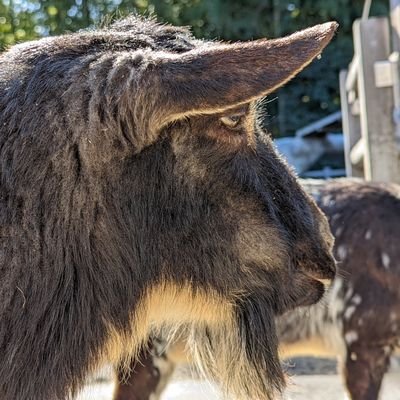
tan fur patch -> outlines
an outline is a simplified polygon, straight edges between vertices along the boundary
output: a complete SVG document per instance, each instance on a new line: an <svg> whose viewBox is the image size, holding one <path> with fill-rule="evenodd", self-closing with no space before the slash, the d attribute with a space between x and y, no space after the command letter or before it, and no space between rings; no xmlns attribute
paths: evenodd
<svg viewBox="0 0 400 400"><path fill-rule="evenodd" d="M189 351L186 337L180 338L169 346L167 351L168 359L175 364L182 364L193 363L193 357Z"/></svg>
<svg viewBox="0 0 400 400"><path fill-rule="evenodd" d="M190 324L204 324L211 327L221 324L225 325L232 320L233 312L233 305L217 294L211 291L195 290L188 284L181 287L174 284L165 282L149 288L144 295L132 317L131 333L125 334L119 332L115 327L109 326L109 339L104 350L104 357L107 361L116 362L126 359L128 360L131 355L135 355L147 340L151 333L167 326L172 338L182 326Z"/></svg>
<svg viewBox="0 0 400 400"><path fill-rule="evenodd" d="M127 374L132 360L129 355L135 356L147 340L150 333L158 335L167 340L166 349L170 349L170 345L180 340L187 341L187 344L179 344L175 356L180 357L179 353L183 351L185 346L188 350L189 356L188 361L191 361L201 374L211 380L218 382L223 393L230 399L232 395L237 399L252 398L275 398L278 394L278 390L273 385L267 370L261 373L257 365L249 358L237 325L235 306L211 291L194 290L189 283L181 287L170 283L164 283L152 287L145 293L132 319L132 333L128 335L121 334L111 327L109 341L104 353L115 362L119 361L119 365L126 368Z"/></svg>

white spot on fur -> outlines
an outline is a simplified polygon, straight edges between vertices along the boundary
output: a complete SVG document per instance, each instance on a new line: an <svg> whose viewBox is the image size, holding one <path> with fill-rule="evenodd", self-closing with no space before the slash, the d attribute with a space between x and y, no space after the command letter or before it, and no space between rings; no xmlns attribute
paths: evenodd
<svg viewBox="0 0 400 400"><path fill-rule="evenodd" d="M350 305L352 306L349 306L346 310L344 314L344 318L347 320L349 320L354 313L356 309L356 306L354 305Z"/></svg>
<svg viewBox="0 0 400 400"><path fill-rule="evenodd" d="M365 234L365 238L366 240L370 240L372 236L372 232L371 230L367 230Z"/></svg>
<svg viewBox="0 0 400 400"><path fill-rule="evenodd" d="M384 346L383 350L384 350L385 355L390 355L392 351L392 350L391 346Z"/></svg>
<svg viewBox="0 0 400 400"><path fill-rule="evenodd" d="M345 334L345 340L348 345L349 345L357 341L358 339L358 333L355 331L350 331Z"/></svg>
<svg viewBox="0 0 400 400"><path fill-rule="evenodd" d="M361 304L362 300L361 296L359 294L356 294L352 297L351 302L356 305L357 305Z"/></svg>
<svg viewBox="0 0 400 400"><path fill-rule="evenodd" d="M340 245L338 248L337 253L338 251L338 256L340 260L344 260L347 254L347 250L345 246L344 245Z"/></svg>
<svg viewBox="0 0 400 400"><path fill-rule="evenodd" d="M352 361L356 361L358 358L356 353L355 352L351 352L350 357Z"/></svg>
<svg viewBox="0 0 400 400"><path fill-rule="evenodd" d="M335 233L335 236L338 237L342 234L343 230L343 227L338 227Z"/></svg>
<svg viewBox="0 0 400 400"><path fill-rule="evenodd" d="M331 220L332 222L332 223L336 221L336 220L340 218L340 213L337 213L333 215Z"/></svg>
<svg viewBox="0 0 400 400"><path fill-rule="evenodd" d="M344 298L345 302L346 302L350 299L353 294L353 289L350 285L348 289L349 290L347 290Z"/></svg>
<svg viewBox="0 0 400 400"><path fill-rule="evenodd" d="M355 294L352 298L353 292L353 288L351 287L350 286L345 296L345 301L347 301L350 299L351 306L350 304L346 309L344 313L344 319L349 320L355 312L358 305L361 304L362 300L361 296L359 294Z"/></svg>
<svg viewBox="0 0 400 400"><path fill-rule="evenodd" d="M381 257L382 263L385 269L389 269L390 263L390 258L388 254L384 252L381 255Z"/></svg>

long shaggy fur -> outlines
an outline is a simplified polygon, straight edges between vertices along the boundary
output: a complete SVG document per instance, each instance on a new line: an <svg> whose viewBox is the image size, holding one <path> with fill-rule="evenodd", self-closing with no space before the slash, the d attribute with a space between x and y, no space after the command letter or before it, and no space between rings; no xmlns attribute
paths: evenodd
<svg viewBox="0 0 400 400"><path fill-rule="evenodd" d="M282 387L282 377L277 361L273 316L295 306L317 301L323 286L313 278L334 277L334 264L330 253L332 242L325 219L274 151L269 139L257 126L253 113L246 112L241 130L233 132L221 126L220 114L237 106L251 108L249 103L286 81L317 55L333 35L334 25L318 27L277 42L260 42L231 46L197 41L185 30L137 18L129 18L104 29L45 39L15 46L0 56L0 399L5 400L62 400L74 396L89 372L105 358L127 358L127 339L130 353L136 354L153 330L168 325L172 330L185 323L194 327L193 345L205 363L205 369L220 378L225 386L239 395L266 396ZM239 369L236 373L226 352L217 361L206 354L224 344L223 327L232 327L225 349L239 348ZM242 63L258 61L252 76ZM267 66L265 54L275 61ZM157 311L161 304L165 312Z"/></svg>
<svg viewBox="0 0 400 400"><path fill-rule="evenodd" d="M313 195L327 216L336 239L334 253L338 261L338 275L323 300L312 306L298 308L279 317L276 326L279 342L280 356L286 358L305 355L338 357L339 364L349 397L353 400L378 400L383 378L389 366L391 356L400 350L400 248L398 244L400 235L400 186L393 183L374 183L351 179L339 179L330 181L302 180L302 184ZM246 376L245 384L251 387L273 386L275 382L258 383L257 366L273 361L274 357L263 358L267 352L258 351L265 346L272 353L275 349L271 335L266 335L262 332L276 330L271 326L265 326L265 321L272 321L266 314L271 311L264 300L262 307L258 307L262 294L244 299L244 304L237 308L242 322L225 330L221 329L222 340L214 333L211 340L208 331L204 332L202 340L197 340L194 347L201 345L208 348L207 352L199 350L199 354L209 357L204 363L211 366L226 363L225 356L232 354L230 368L216 371L216 375L222 370L226 376L223 380L234 387L236 393L243 393L242 398L251 398L245 387L236 374ZM139 369L143 373L140 364L132 364L131 374L125 377L124 398L117 393L113 400L133 400L140 394L145 398L159 399L176 364L193 361L182 357L186 337L175 343L163 345L163 370L153 365L159 372L159 380L138 391L138 387L143 380L135 373ZM148 352L140 355L149 364L156 356ZM235 341L242 331L244 340ZM266 369L273 371L277 366L269 365ZM250 343L248 352L244 343ZM262 374L261 379L268 380L267 376ZM254 361L254 368L248 368ZM237 327L244 328L238 333ZM119 381L117 387L123 385ZM246 325L251 324L252 330Z"/></svg>

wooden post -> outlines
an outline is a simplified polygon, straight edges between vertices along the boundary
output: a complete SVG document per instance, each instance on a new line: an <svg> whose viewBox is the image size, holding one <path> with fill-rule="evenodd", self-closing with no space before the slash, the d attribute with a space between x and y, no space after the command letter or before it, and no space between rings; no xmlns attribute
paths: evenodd
<svg viewBox="0 0 400 400"><path fill-rule="evenodd" d="M400 0L390 0L390 10L392 33L392 43L393 57L398 59L400 51ZM397 79L397 87L394 87L395 108L397 107L394 114L395 118L395 123L397 124L396 137L397 142L399 151L399 158L400 156L400 100L399 102L400 94L400 89L398 65L397 66L397 71L395 71L395 76Z"/></svg>
<svg viewBox="0 0 400 400"><path fill-rule="evenodd" d="M400 51L400 0L390 0L390 6L391 10L390 13L391 17L392 35L392 47L393 51Z"/></svg>
<svg viewBox="0 0 400 400"><path fill-rule="evenodd" d="M354 41L355 51L359 58L358 88L360 103L361 131L366 151L364 155L364 171L366 180L400 182L400 165L394 132L395 128L393 118L393 89L389 87L376 88L374 62L388 60L390 53L390 35L389 22L387 18L372 18L367 20L356 20L353 26Z"/></svg>
<svg viewBox="0 0 400 400"><path fill-rule="evenodd" d="M363 169L357 166L352 164L350 154L351 150L361 137L361 131L359 118L353 115L351 109L348 99L346 87L346 81L347 81L349 72L346 70L342 70L339 75L340 85L340 93L341 103L342 119L345 153L346 176L360 177L364 177Z"/></svg>

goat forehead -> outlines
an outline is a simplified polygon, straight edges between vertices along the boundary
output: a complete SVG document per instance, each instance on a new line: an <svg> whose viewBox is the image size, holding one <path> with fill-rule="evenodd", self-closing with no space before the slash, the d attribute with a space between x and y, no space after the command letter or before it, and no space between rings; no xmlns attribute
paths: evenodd
<svg viewBox="0 0 400 400"><path fill-rule="evenodd" d="M69 55L74 57L80 54L126 51L132 51L140 49L144 49L174 53L182 53L208 44L207 42L195 39L191 34L189 30L185 28L159 24L152 20L136 17L129 17L103 29L92 31L81 31L77 33L68 34L56 37L45 38L35 41L22 43L12 47L8 53L12 55L24 55L23 60L35 59L39 56L45 54L52 54L55 56L61 56L64 51L70 52Z"/></svg>

